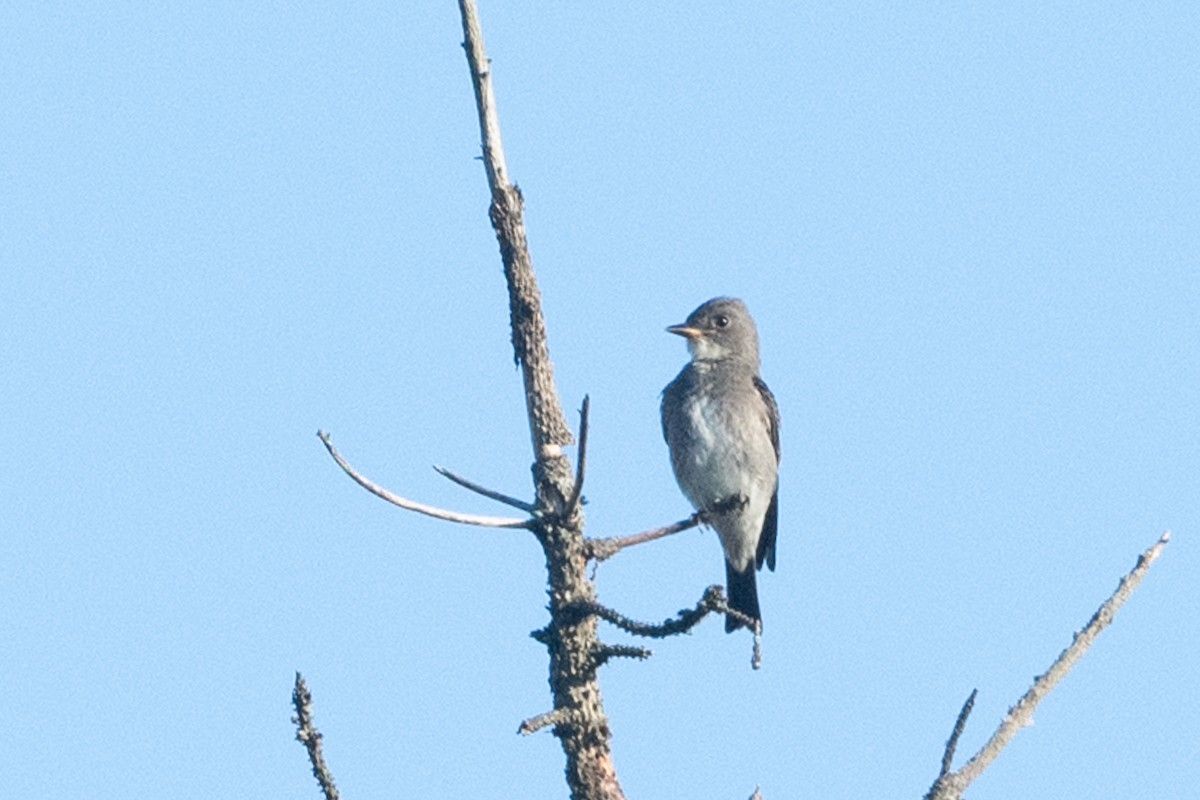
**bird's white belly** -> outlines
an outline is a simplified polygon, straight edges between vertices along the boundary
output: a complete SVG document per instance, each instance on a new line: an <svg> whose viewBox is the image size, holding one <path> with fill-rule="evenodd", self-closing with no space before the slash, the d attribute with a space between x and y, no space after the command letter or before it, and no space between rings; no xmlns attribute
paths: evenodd
<svg viewBox="0 0 1200 800"><path fill-rule="evenodd" d="M693 469L689 471L692 485L683 487L693 504L700 508L707 508L738 495L749 498L766 494L768 502L773 489L773 477L759 474L751 468L748 450L753 444L747 431L738 429L717 404L702 398L692 397L685 405L685 414L694 445L688 450ZM747 509L749 516L761 518L765 511L765 503L762 509Z"/></svg>

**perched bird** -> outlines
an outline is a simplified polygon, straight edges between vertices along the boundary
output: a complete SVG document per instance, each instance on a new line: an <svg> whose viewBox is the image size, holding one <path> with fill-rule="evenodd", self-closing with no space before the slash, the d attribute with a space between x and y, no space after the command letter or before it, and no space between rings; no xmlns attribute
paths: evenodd
<svg viewBox="0 0 1200 800"><path fill-rule="evenodd" d="M778 513L777 472L780 451L778 406L772 394L760 377L757 329L742 300L720 297L707 301L692 312L684 323L665 330L686 338L692 360L663 391L661 405L662 425L677 482L695 509L709 514L708 523L717 531L725 552L728 605L761 625L755 572L765 564L774 571ZM726 632L749 625L726 615Z"/></svg>

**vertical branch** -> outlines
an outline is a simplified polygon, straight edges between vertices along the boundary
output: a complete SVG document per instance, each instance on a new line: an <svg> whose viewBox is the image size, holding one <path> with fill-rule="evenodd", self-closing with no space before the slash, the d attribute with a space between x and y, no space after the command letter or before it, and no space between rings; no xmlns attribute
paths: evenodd
<svg viewBox="0 0 1200 800"><path fill-rule="evenodd" d="M296 672L293 694L293 705L296 713L292 720L297 727L296 740L304 745L308 753L313 773L319 784L323 795L327 800L339 800L339 793L324 759L321 744L322 736L313 723L311 708L312 697L302 676Z"/></svg>
<svg viewBox="0 0 1200 800"><path fill-rule="evenodd" d="M572 437L557 397L546 341L545 324L540 305L540 295L533 271L524 229L522 197L518 188L509 181L500 135L500 129L490 70L474 0L459 0L467 54L477 106L484 162L492 198L489 214L499 242L509 293L514 358L522 367L531 435L535 456L539 460L559 455L561 445L571 443Z"/></svg>
<svg viewBox="0 0 1200 800"><path fill-rule="evenodd" d="M464 32L464 44L472 76L472 82L479 117L480 133L489 188L494 196L498 188L508 187L507 169L501 141L499 123L493 89L490 77L490 62L486 55L482 33L474 0L460 0L459 4Z"/></svg>
<svg viewBox="0 0 1200 800"><path fill-rule="evenodd" d="M474 0L459 0L466 50L478 112L483 157L491 195L489 216L498 240L508 290L514 360L521 366L534 460L533 468L538 514L533 529L543 547L548 571L551 623L536 637L546 645L550 656L550 682L555 708L544 717L553 721L553 732L561 741L567 763L566 776L573 800L623 800L609 746L610 732L597 681L599 643L595 616L578 614L572 610L595 601L594 585L586 577L587 554L583 534L583 518L579 507L568 502L574 491L572 471L561 447L573 441L554 384L539 293L526 241L521 194L508 178L488 60Z"/></svg>

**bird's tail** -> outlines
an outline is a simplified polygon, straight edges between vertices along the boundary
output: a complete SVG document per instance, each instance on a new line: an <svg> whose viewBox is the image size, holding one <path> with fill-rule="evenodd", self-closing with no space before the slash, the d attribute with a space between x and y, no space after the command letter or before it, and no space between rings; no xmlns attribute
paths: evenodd
<svg viewBox="0 0 1200 800"><path fill-rule="evenodd" d="M735 571L730 562L726 560L727 590L729 607L758 622L761 628L761 619L756 586L756 573L754 560L751 558L743 572ZM752 627L730 615L726 615L725 628L727 633L742 627Z"/></svg>

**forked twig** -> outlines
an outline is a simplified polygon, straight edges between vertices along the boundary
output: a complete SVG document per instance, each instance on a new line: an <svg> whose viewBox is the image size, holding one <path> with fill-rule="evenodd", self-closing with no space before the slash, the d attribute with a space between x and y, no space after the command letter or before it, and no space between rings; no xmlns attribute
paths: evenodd
<svg viewBox="0 0 1200 800"><path fill-rule="evenodd" d="M1105 627L1110 624L1115 614L1138 585L1170 539L1170 532L1166 530L1153 545L1140 555L1134 568L1121 579L1115 591L1096 611L1083 629L1074 634L1072 643L1061 652L1046 672L1036 678L1032 686L1007 713L986 744L957 772L946 772L943 758L943 770L925 797L931 800L957 800L969 785L983 773L1020 729L1031 722L1034 711L1038 704L1070 670Z"/></svg>
<svg viewBox="0 0 1200 800"><path fill-rule="evenodd" d="M377 485L356 471L340 454L333 445L329 434L323 431L318 431L318 436L331 456L343 471L357 483L371 493L399 507L435 518L457 523L488 527L518 529L528 529L533 524L530 519L500 517L470 514L443 509L407 499Z"/></svg>

